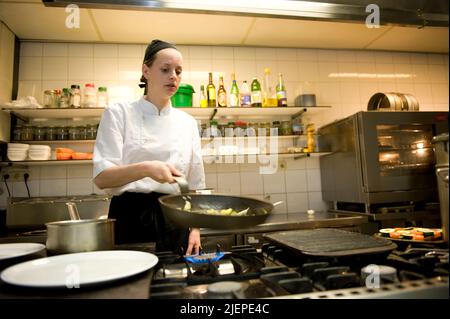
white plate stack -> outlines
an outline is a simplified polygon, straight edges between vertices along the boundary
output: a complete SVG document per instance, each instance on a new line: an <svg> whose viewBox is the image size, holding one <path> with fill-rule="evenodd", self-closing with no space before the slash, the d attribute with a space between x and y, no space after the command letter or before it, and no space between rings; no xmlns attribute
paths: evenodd
<svg viewBox="0 0 450 319"><path fill-rule="evenodd" d="M28 155L28 151L30 146L29 144L15 143L8 143L7 156L11 161L22 161L26 160Z"/></svg>
<svg viewBox="0 0 450 319"><path fill-rule="evenodd" d="M30 160L49 160L51 157L51 147L47 145L31 145L28 152L28 156Z"/></svg>

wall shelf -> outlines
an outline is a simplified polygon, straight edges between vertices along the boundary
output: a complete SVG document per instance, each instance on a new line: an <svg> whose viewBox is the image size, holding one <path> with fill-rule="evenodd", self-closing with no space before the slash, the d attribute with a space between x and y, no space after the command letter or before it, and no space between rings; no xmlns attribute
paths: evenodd
<svg viewBox="0 0 450 319"><path fill-rule="evenodd" d="M104 108L8 108L3 108L3 110L9 112L13 115L25 121L27 121L32 118L44 118L61 119L82 118L101 117L104 110Z"/></svg>
<svg viewBox="0 0 450 319"><path fill-rule="evenodd" d="M45 145L49 145L68 144L91 144L95 143L95 140L46 140L38 141L35 140L31 141L11 141L11 143L31 144Z"/></svg>

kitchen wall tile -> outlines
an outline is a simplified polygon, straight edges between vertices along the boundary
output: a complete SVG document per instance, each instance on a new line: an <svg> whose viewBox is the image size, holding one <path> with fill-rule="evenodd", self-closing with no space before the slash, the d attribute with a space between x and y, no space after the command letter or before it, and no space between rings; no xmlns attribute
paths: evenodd
<svg viewBox="0 0 450 319"><path fill-rule="evenodd" d="M277 48L276 51L276 58L280 61L297 61L297 51L296 49L286 48Z"/></svg>
<svg viewBox="0 0 450 319"><path fill-rule="evenodd" d="M445 58L449 56L448 55L442 54L429 53L427 54L428 60L428 64L431 65L444 65L445 63Z"/></svg>
<svg viewBox="0 0 450 319"><path fill-rule="evenodd" d="M302 61L298 62L298 77L299 81L310 81L314 82L318 80L318 64L315 62L309 62Z"/></svg>
<svg viewBox="0 0 450 319"><path fill-rule="evenodd" d="M94 58L117 58L118 56L118 45L116 44L94 44Z"/></svg>
<svg viewBox="0 0 450 319"><path fill-rule="evenodd" d="M93 188L92 178L71 178L67 180L67 193L73 195L88 195L92 194Z"/></svg>
<svg viewBox="0 0 450 319"><path fill-rule="evenodd" d="M228 163L219 163L221 164L217 164L216 168L218 173L235 172L239 172L239 165L237 165L234 163L226 164Z"/></svg>
<svg viewBox="0 0 450 319"><path fill-rule="evenodd" d="M367 106L368 102L373 95L378 92L378 87L371 83L367 83L361 82L359 84L359 92L360 100L361 104Z"/></svg>
<svg viewBox="0 0 450 319"><path fill-rule="evenodd" d="M92 190L93 194L104 195L107 193L105 191L100 189L93 183L92 184Z"/></svg>
<svg viewBox="0 0 450 319"><path fill-rule="evenodd" d="M323 82L327 82L338 81L338 79L330 76L332 74L340 73L339 72L337 63L329 62L320 62L318 65L318 81Z"/></svg>
<svg viewBox="0 0 450 319"><path fill-rule="evenodd" d="M376 64L382 64L389 63L393 63L393 61L392 54L389 52L377 52L375 55L375 60Z"/></svg>
<svg viewBox="0 0 450 319"><path fill-rule="evenodd" d="M118 71L118 63L117 59L109 58L94 58L94 80L116 80L119 78L117 77Z"/></svg>
<svg viewBox="0 0 450 319"><path fill-rule="evenodd" d="M306 168L307 170L312 169L319 169L320 167L320 160L319 156L312 156L305 159L306 161Z"/></svg>
<svg viewBox="0 0 450 319"><path fill-rule="evenodd" d="M212 188L217 191L217 174L215 173L205 173L205 178L206 188Z"/></svg>
<svg viewBox="0 0 450 319"><path fill-rule="evenodd" d="M93 168L91 164L87 164L89 165L68 165L67 168L67 178L88 178L92 179L93 175Z"/></svg>
<svg viewBox="0 0 450 319"><path fill-rule="evenodd" d="M255 48L249 47L233 47L234 57L235 60L255 60L255 56L256 56L255 52Z"/></svg>
<svg viewBox="0 0 450 319"><path fill-rule="evenodd" d="M215 60L225 60L223 59L233 60L234 58L234 51L232 47L217 46L213 46L215 47L212 47L212 59Z"/></svg>
<svg viewBox="0 0 450 319"><path fill-rule="evenodd" d="M379 92L393 92L391 91L395 90L395 82L391 82L377 81L378 88Z"/></svg>
<svg viewBox="0 0 450 319"><path fill-rule="evenodd" d="M449 101L449 96L448 85L446 84L441 84L433 83L431 86L432 93L433 103L439 103L437 104L448 103Z"/></svg>
<svg viewBox="0 0 450 319"><path fill-rule="evenodd" d="M280 215L288 213L287 212L287 195L283 193L273 193L275 194L270 194L270 197L265 197L264 199L272 203L275 203L279 201L280 201L284 202L274 207L272 214Z"/></svg>
<svg viewBox="0 0 450 319"><path fill-rule="evenodd" d="M308 209L311 209L315 211L320 212L318 211L324 212L328 211L329 207L328 207L327 203L322 200L322 192L309 192L308 195Z"/></svg>
<svg viewBox="0 0 450 319"><path fill-rule="evenodd" d="M274 48L255 48L255 55L257 60L261 60L265 61L266 60L270 60L276 57L276 49Z"/></svg>
<svg viewBox="0 0 450 319"><path fill-rule="evenodd" d="M67 166L63 165L59 166L42 166L41 169L40 178L43 179L53 179L51 180L58 179L66 179L67 177Z"/></svg>
<svg viewBox="0 0 450 319"><path fill-rule="evenodd" d="M91 59L94 55L94 45L92 44L78 43L69 43L68 50L68 56L71 57L91 57Z"/></svg>
<svg viewBox="0 0 450 319"><path fill-rule="evenodd" d="M144 55L142 55L141 46L142 45L137 45L129 44L131 45L125 44L121 44L119 45L118 46L118 57L121 58L139 58L141 63L143 62Z"/></svg>
<svg viewBox="0 0 450 319"><path fill-rule="evenodd" d="M12 196L15 197L28 197L28 192L25 184L22 180L21 182L13 182L9 184L11 185L12 183ZM31 197L38 197L40 193L39 186L41 181L37 180L33 180L35 181L29 181L27 182L29 191Z"/></svg>
<svg viewBox="0 0 450 319"><path fill-rule="evenodd" d="M358 70L358 65L354 62L338 62L338 73L342 76L336 79L337 80L341 82L352 82L360 80L357 76Z"/></svg>
<svg viewBox="0 0 450 319"><path fill-rule="evenodd" d="M444 68L443 65L429 65L429 74L431 82L432 83L443 83L448 82L448 68Z"/></svg>
<svg viewBox="0 0 450 319"><path fill-rule="evenodd" d="M391 54L393 63L397 65L400 64L410 64L411 62L410 54L406 52L392 52Z"/></svg>
<svg viewBox="0 0 450 319"><path fill-rule="evenodd" d="M25 42L21 42L20 51L20 56L23 57L42 57L43 55L43 43Z"/></svg>
<svg viewBox="0 0 450 319"><path fill-rule="evenodd" d="M264 190L264 194L286 193L286 188L285 175L284 171L279 171L273 174L263 174Z"/></svg>
<svg viewBox="0 0 450 319"><path fill-rule="evenodd" d="M183 62L185 62L189 60L190 58L190 47L186 45L177 45L178 52L179 50L182 55L183 59ZM143 56L142 54L141 59L143 59L144 55Z"/></svg>
<svg viewBox="0 0 450 319"><path fill-rule="evenodd" d="M303 61L316 62L317 60L317 50L315 49L297 49L297 57L298 61Z"/></svg>
<svg viewBox="0 0 450 319"><path fill-rule="evenodd" d="M39 185L39 196L66 196L67 194L67 183L66 179L41 179Z"/></svg>
<svg viewBox="0 0 450 319"><path fill-rule="evenodd" d="M375 63L375 57L376 53L373 51L356 51L356 59L357 63Z"/></svg>
<svg viewBox="0 0 450 319"><path fill-rule="evenodd" d="M256 163L241 163L243 164L239 164L239 169L241 173L244 172L258 172L259 174L259 165Z"/></svg>
<svg viewBox="0 0 450 319"><path fill-rule="evenodd" d="M189 46L190 59L192 60L196 59L203 60L212 60L212 47L210 46Z"/></svg>
<svg viewBox="0 0 450 319"><path fill-rule="evenodd" d="M306 212L308 209L308 198L307 193L288 193L286 196L287 209L287 213L289 214Z"/></svg>
<svg viewBox="0 0 450 319"><path fill-rule="evenodd" d="M440 104L438 103L434 103L433 106L433 111L443 111L448 112L449 108L449 104L447 103Z"/></svg>
<svg viewBox="0 0 450 319"><path fill-rule="evenodd" d="M245 60L235 60L235 68L237 73L236 75L240 82L246 80L249 86L249 88L253 77L257 75L256 65L255 61ZM242 85L242 82L238 84Z"/></svg>
<svg viewBox="0 0 450 319"><path fill-rule="evenodd" d="M68 61L69 65L68 70L68 76L69 80L83 81L83 83L93 81L94 79L94 59L85 57L71 57ZM85 85L80 83L83 87Z"/></svg>
<svg viewBox="0 0 450 319"><path fill-rule="evenodd" d="M212 60L210 59L205 59L207 58L199 60L195 59L191 59L190 62L190 77L192 81L201 81L206 84L207 84L208 80L208 73L213 71L212 66ZM218 78L214 77L215 84L216 82L217 84Z"/></svg>
<svg viewBox="0 0 450 319"><path fill-rule="evenodd" d="M321 191L321 178L320 169L308 169L307 172L307 186L308 192L317 191Z"/></svg>
<svg viewBox="0 0 450 319"><path fill-rule="evenodd" d="M337 51L335 50L331 50L319 49L318 51L317 49L318 61L321 62L331 62L336 63L337 59Z"/></svg>
<svg viewBox="0 0 450 319"><path fill-rule="evenodd" d="M43 57L43 67L42 80L66 80L68 73L68 59L65 57Z"/></svg>
<svg viewBox="0 0 450 319"><path fill-rule="evenodd" d="M376 68L374 63L357 63L358 72L360 77L359 80L362 82L369 82L373 83L377 81L378 79L376 75Z"/></svg>
<svg viewBox="0 0 450 319"><path fill-rule="evenodd" d="M283 78L285 82L290 82L297 81L299 80L298 71L298 66L296 61L278 61L277 68L278 68L278 72L283 74ZM278 83L278 81L275 82Z"/></svg>
<svg viewBox="0 0 450 319"><path fill-rule="evenodd" d="M420 106L420 111L432 111L436 110L434 108L434 104L432 103L421 103ZM448 107L447 110L448 112Z"/></svg>
<svg viewBox="0 0 450 319"><path fill-rule="evenodd" d="M397 83L401 82L404 83L412 83L414 82L414 78L412 70L411 64L408 64L394 63L394 73L398 76L403 75L408 77L397 77L396 80Z"/></svg>
<svg viewBox="0 0 450 319"><path fill-rule="evenodd" d="M221 193L234 194L240 194L241 190L240 189L240 180L239 173L218 173L217 176L217 192Z"/></svg>
<svg viewBox="0 0 450 319"><path fill-rule="evenodd" d="M394 66L393 64L381 63L377 63L376 66L375 70L376 68L377 77L385 83L391 83L395 82L395 78L391 76L394 72Z"/></svg>
<svg viewBox="0 0 450 319"><path fill-rule="evenodd" d="M286 193L306 192L307 190L307 186L306 171L304 170L290 170L285 173L286 179Z"/></svg>
<svg viewBox="0 0 450 319"><path fill-rule="evenodd" d="M139 80L142 73L141 67L142 63L141 59L137 58L120 58L119 57L117 67L118 65L118 79L123 80L137 81Z"/></svg>
<svg viewBox="0 0 450 319"><path fill-rule="evenodd" d="M318 82L317 85L317 89L318 93L317 100L318 105L331 106L333 106L341 102L340 89L339 83L327 82Z"/></svg>
<svg viewBox="0 0 450 319"><path fill-rule="evenodd" d="M221 73L224 78L224 84L227 91L227 93L229 93L229 89L231 86L231 73L235 72L235 68L233 60L230 60L219 59L215 60L212 60L213 71L218 74L217 75L217 79L215 79L216 90L219 86L219 77ZM206 84L208 80L206 76L205 81Z"/></svg>
<svg viewBox="0 0 450 319"><path fill-rule="evenodd" d="M257 60L256 63L257 76L258 76L261 82L261 85L263 85L264 73L265 68L269 68L270 72L269 77L269 84L275 89L278 79L278 73L283 71L279 71L278 66L278 64L276 60L267 60L265 61L261 60Z"/></svg>
<svg viewBox="0 0 450 319"><path fill-rule="evenodd" d="M352 82L342 83L342 82L339 84L340 88L340 95L342 98L342 102L345 103L359 103L360 99L359 90L359 83L357 82Z"/></svg>
<svg viewBox="0 0 450 319"><path fill-rule="evenodd" d="M68 86L68 84L66 80L56 80L52 81L42 81L42 91L48 90L61 89ZM42 93L42 100L43 98L43 91Z"/></svg>
<svg viewBox="0 0 450 319"><path fill-rule="evenodd" d="M261 194L264 192L263 183L263 177L257 172L241 172L240 175L241 193L246 194Z"/></svg>
<svg viewBox="0 0 450 319"><path fill-rule="evenodd" d="M346 117L358 112L367 110L367 108L366 107L362 107L360 103L359 102L357 103L342 103L340 107L341 113L341 117Z"/></svg>
<svg viewBox="0 0 450 319"><path fill-rule="evenodd" d="M407 94L411 94L415 96L416 96L415 92L414 85L413 83L398 83L397 81L396 86L396 92L407 93Z"/></svg>
<svg viewBox="0 0 450 319"><path fill-rule="evenodd" d="M306 167L307 158L291 159L289 159L289 158L285 160L286 169L287 173L285 174L288 174L290 170L292 170L305 169Z"/></svg>
<svg viewBox="0 0 450 319"><path fill-rule="evenodd" d="M414 82L417 83L428 83L430 82L430 78L428 66L427 64L412 64L412 70L413 74L415 74Z"/></svg>
<svg viewBox="0 0 450 319"><path fill-rule="evenodd" d="M356 61L356 52L351 50L338 50L337 53L337 61L340 62L348 62L355 63Z"/></svg>
<svg viewBox="0 0 450 319"><path fill-rule="evenodd" d="M413 65L416 64L428 64L428 58L427 54L419 53L411 53L410 56L411 62Z"/></svg>
<svg viewBox="0 0 450 319"><path fill-rule="evenodd" d="M43 63L42 61L42 57L22 57L19 62L19 80L42 80L42 67Z"/></svg>
<svg viewBox="0 0 450 319"><path fill-rule="evenodd" d="M414 86L415 91L416 95L415 95L418 100L419 104L419 108L420 107L422 103L432 103L433 101L431 88L431 84L425 83L415 83ZM421 107L420 110L422 110Z"/></svg>
<svg viewBox="0 0 450 319"><path fill-rule="evenodd" d="M46 57L67 57L68 55L68 44L66 43L44 43L43 48L43 56Z"/></svg>

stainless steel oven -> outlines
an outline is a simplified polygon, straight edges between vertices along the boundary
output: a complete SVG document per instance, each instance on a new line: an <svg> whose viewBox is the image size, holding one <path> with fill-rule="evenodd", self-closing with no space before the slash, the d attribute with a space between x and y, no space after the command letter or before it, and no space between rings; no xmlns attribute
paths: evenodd
<svg viewBox="0 0 450 319"><path fill-rule="evenodd" d="M365 213L372 213L375 209L379 209L377 204L392 203L399 207L404 204L423 202L438 202L437 180L434 172L435 162L434 150L432 142L433 136L441 133L448 132L448 112L385 112L363 111L321 127L318 132L320 149L331 153L320 157L320 162L323 199L334 204L335 208L347 204L362 207Z"/></svg>

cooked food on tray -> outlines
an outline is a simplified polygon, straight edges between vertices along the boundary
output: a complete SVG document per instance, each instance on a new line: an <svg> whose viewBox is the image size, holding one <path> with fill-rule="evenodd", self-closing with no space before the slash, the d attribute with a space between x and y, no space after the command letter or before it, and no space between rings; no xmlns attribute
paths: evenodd
<svg viewBox="0 0 450 319"><path fill-rule="evenodd" d="M379 230L379 235L383 237L387 237L393 239L412 240L421 241L425 241L442 240L442 229L430 228L410 227L402 228L396 227L398 228L387 228Z"/></svg>

